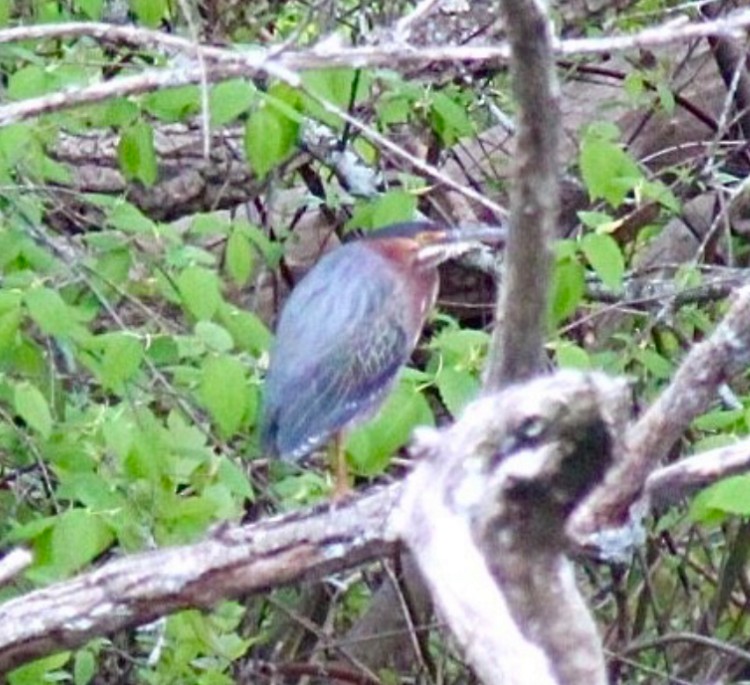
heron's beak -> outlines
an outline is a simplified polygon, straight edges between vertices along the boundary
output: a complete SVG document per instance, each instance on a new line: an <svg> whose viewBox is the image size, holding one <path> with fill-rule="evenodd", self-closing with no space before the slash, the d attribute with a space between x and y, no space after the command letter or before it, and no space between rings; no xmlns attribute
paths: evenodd
<svg viewBox="0 0 750 685"><path fill-rule="evenodd" d="M437 231L424 231L415 238L419 245L417 259L420 264L426 266L436 266L445 261L462 255L470 251L482 249L486 246L498 247L504 244L508 233L504 227L496 226L474 226L462 228L454 228Z"/></svg>
<svg viewBox="0 0 750 685"><path fill-rule="evenodd" d="M496 226L482 225L480 226L467 226L460 228L449 229L443 232L445 242L471 242L494 246L504 245L507 237L507 229L502 226Z"/></svg>

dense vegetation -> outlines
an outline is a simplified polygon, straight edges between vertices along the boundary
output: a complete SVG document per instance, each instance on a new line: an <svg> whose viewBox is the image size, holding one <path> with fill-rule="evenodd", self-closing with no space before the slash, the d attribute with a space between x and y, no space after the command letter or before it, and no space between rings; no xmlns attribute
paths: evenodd
<svg viewBox="0 0 750 685"><path fill-rule="evenodd" d="M449 223L497 222L507 198L514 112L504 60L419 62L408 50L377 57L411 4L132 0L127 4L102 0L0 2L0 26L29 28L29 34L0 40L0 524L2 547L28 546L34 563L0 593L6 600L124 554L199 540L221 521L254 518L324 500L331 487L322 459L301 471L263 459L256 434L273 320L288 290L330 241L422 214ZM747 262L746 219L740 182L748 173L746 113L741 110L745 67L729 73L704 40L560 62L564 135L563 202L549 316L550 363L628 375L642 405L667 384L686 351L713 329ZM746 556L749 481L742 475L719 484L652 519L646 544L627 565L583 564L585 581L619 682L741 682L749 654L725 648L748 645ZM285 588L248 601L226 601L210 612L182 611L158 623L40 659L6 676L13 685L46 681L176 683L261 682L276 662L281 678L314 674L312 662L338 661L334 648L363 614L378 584L390 577L384 561L314 587ZM360 486L401 476L405 445L415 425L447 423L476 395L489 342L494 293L490 267L462 265L444 274L446 289L411 365L378 417L350 434L346 450ZM500 44L503 34L492 3L476 2L468 13L437 12L416 24L408 40L418 54L422 45ZM749 431L748 388L741 378L673 449L675 457L731 443ZM671 3L643 0L591 17L571 6L555 18L564 37L635 32L672 18ZM472 678L439 629L420 634L425 659L407 665L405 674L375 666L382 683L412 677L456 683ZM214 54L190 52L196 41L254 56L261 47L291 52L289 60L233 71ZM336 61L340 46L375 46L370 56ZM73 21L112 22L112 32L61 29ZM310 620L318 627L294 642L290 625ZM35 37L32 28L56 25L61 31ZM346 667L338 676L356 683L357 669ZM698 21L701 11L693 6L676 10ZM732 3L710 3L713 14Z"/></svg>

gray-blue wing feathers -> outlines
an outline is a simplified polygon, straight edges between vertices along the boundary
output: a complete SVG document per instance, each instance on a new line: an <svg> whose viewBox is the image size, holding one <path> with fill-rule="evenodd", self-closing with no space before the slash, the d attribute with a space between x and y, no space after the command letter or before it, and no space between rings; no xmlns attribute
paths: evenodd
<svg viewBox="0 0 750 685"><path fill-rule="evenodd" d="M355 242L328 255L301 281L288 300L280 319L266 383L261 441L265 450L286 459L298 460L325 442L354 419L374 411L384 398L401 366L409 359L413 334L405 330L402 302L394 301L396 284L391 267L378 255Z"/></svg>

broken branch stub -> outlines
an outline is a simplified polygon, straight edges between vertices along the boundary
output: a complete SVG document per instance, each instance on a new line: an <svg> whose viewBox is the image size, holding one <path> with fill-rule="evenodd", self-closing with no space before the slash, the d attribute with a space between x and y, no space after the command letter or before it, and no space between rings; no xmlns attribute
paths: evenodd
<svg viewBox="0 0 750 685"><path fill-rule="evenodd" d="M565 555L569 545L567 530L570 516L600 481L620 452L621 414L628 393L626 383L600 374L560 373L515 386L471 404L457 424L443 431L424 430L417 435L415 451L422 460L406 483L403 500L394 521L400 535L411 548L445 618L478 676L485 684L606 683L601 645L594 624L574 582L572 569Z"/></svg>

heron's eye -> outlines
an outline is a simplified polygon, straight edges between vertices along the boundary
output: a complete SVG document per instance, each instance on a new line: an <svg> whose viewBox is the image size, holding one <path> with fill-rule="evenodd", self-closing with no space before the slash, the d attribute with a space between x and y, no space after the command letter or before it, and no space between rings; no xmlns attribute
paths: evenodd
<svg viewBox="0 0 750 685"><path fill-rule="evenodd" d="M422 247L441 242L445 235L444 231L421 231L415 235L414 239L418 246Z"/></svg>

